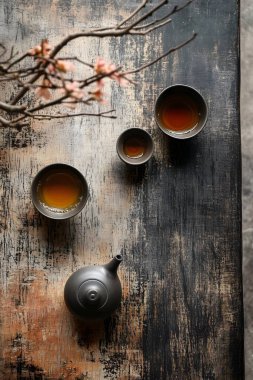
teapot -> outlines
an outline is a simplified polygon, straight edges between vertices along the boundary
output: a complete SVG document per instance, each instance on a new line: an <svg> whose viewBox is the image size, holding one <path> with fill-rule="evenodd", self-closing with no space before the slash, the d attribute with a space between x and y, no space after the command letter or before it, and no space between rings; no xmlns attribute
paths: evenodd
<svg viewBox="0 0 253 380"><path fill-rule="evenodd" d="M117 274L117 270L122 260L122 255L116 255L109 263L99 266L90 266L79 269L70 276L65 285L64 292L64 297L66 305L71 313L82 319L103 319L108 317L120 304L122 293L121 284Z"/></svg>

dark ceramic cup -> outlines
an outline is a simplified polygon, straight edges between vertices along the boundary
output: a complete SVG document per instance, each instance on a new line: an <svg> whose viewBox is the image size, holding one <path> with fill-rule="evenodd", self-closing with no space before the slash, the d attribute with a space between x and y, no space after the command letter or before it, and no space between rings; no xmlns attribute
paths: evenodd
<svg viewBox="0 0 253 380"><path fill-rule="evenodd" d="M146 163L151 157L153 153L153 140L149 133L144 130L140 128L131 128L124 131L118 138L116 146L117 152L122 161L130 165L140 165Z"/></svg>
<svg viewBox="0 0 253 380"><path fill-rule="evenodd" d="M202 130L206 123L207 119L208 112L207 105L203 97L197 90L192 87L180 84L178 84L169 87L162 91L162 92L158 97L155 106L155 118L158 125L161 130L167 135L174 138L179 139L187 139L192 137L198 134ZM181 101L181 106L187 110L188 106L188 112L192 112L193 116L196 114L197 121L189 128L181 130L175 130L165 125L164 112L165 108L170 106L171 99L176 99L177 104L175 106L174 112L176 112L176 107L178 107L180 113L180 103Z"/></svg>
<svg viewBox="0 0 253 380"><path fill-rule="evenodd" d="M82 210L85 205L87 201L88 195L88 186L86 181L83 175L75 168L69 165L61 163L56 163L45 167L39 171L33 180L31 187L31 195L33 203L36 209L43 215L51 219L60 220L67 219L74 216ZM53 178L54 174L58 175L59 173L66 174L78 187L79 194L77 200L71 207L59 209L58 207L53 207L46 204L41 198L40 193L40 189L42 185L43 181L47 180L47 178Z"/></svg>

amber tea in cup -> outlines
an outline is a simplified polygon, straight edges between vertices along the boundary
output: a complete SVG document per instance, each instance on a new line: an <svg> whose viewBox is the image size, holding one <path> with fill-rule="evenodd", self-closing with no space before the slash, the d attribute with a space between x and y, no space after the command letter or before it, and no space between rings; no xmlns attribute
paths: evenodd
<svg viewBox="0 0 253 380"><path fill-rule="evenodd" d="M178 132L182 132L190 130L195 127L198 123L200 119L200 113L197 105L187 94L177 95L169 95L165 99L163 104L161 105L160 114L160 119L164 127L172 131Z"/></svg>
<svg viewBox="0 0 253 380"><path fill-rule="evenodd" d="M157 123L161 130L168 135L176 138L183 139L191 137L197 134L204 127L207 117L207 107L203 98L196 90L191 87L182 85L175 85L164 90L158 97L155 108L155 114Z"/></svg>
<svg viewBox="0 0 253 380"><path fill-rule="evenodd" d="M64 171L59 171L55 171L50 173L43 178L41 180L38 186L38 193L39 199L45 206L55 210L62 211L75 207L80 200L82 193L82 186L81 182L77 176Z"/></svg>
<svg viewBox="0 0 253 380"><path fill-rule="evenodd" d="M77 169L65 164L53 164L42 169L35 178L32 185L32 196L35 207L44 215L50 218L57 219L65 219L75 215L82 209L86 202L88 191L87 183L81 173Z"/></svg>
<svg viewBox="0 0 253 380"><path fill-rule="evenodd" d="M123 150L125 155L130 158L138 158L142 157L145 153L147 149L147 142L142 138L140 138L132 137L131 136L125 140L123 144Z"/></svg>
<svg viewBox="0 0 253 380"><path fill-rule="evenodd" d="M116 147L119 157L126 163L132 165L138 165L146 163L151 157L153 153L153 142L152 138L149 133L144 130L140 128L131 128L124 131L118 138Z"/></svg>

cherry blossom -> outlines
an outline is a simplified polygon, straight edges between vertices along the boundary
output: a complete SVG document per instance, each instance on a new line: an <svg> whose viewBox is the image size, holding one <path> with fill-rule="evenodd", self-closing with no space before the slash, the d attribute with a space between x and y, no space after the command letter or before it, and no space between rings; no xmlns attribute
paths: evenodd
<svg viewBox="0 0 253 380"><path fill-rule="evenodd" d="M104 59L99 57L96 62L94 66L94 69L97 74L102 74L107 73L107 67L106 63Z"/></svg>
<svg viewBox="0 0 253 380"><path fill-rule="evenodd" d="M35 92L38 97L42 97L47 100L49 100L52 96L50 91L48 87L50 87L50 83L47 79L43 79L41 87L37 88Z"/></svg>
<svg viewBox="0 0 253 380"><path fill-rule="evenodd" d="M28 54L34 56L34 55L38 55L40 54L42 50L41 45L36 45L36 46L30 49L29 48Z"/></svg>
<svg viewBox="0 0 253 380"><path fill-rule="evenodd" d="M101 87L97 86L95 90L94 91L90 91L89 94L91 94L93 99L102 104L106 104L107 103L105 99L104 98L104 94L105 96L104 92L103 92Z"/></svg>
<svg viewBox="0 0 253 380"><path fill-rule="evenodd" d="M65 73L70 71L74 71L75 70L75 66L72 62L68 61L60 60L56 60L55 68Z"/></svg>
<svg viewBox="0 0 253 380"><path fill-rule="evenodd" d="M124 74L116 72L112 75L112 79L113 79L122 87L126 87L129 83L129 79L124 76Z"/></svg>
<svg viewBox="0 0 253 380"><path fill-rule="evenodd" d="M65 83L65 87L63 91L64 91L73 98L78 99L78 100L82 99L84 95L84 91L83 90L79 88L79 86L78 82L74 81L73 82L69 82Z"/></svg>
<svg viewBox="0 0 253 380"><path fill-rule="evenodd" d="M48 57L52 49L51 44L50 46L47 39L43 39L41 43L41 45L37 45L33 48L31 48L28 52L29 55L43 57Z"/></svg>
<svg viewBox="0 0 253 380"><path fill-rule="evenodd" d="M103 58L98 58L94 66L94 69L97 74L104 74L108 75L110 79L115 80L119 85L124 87L128 85L129 81L125 76L124 74L118 71L117 70L116 65L111 63L109 64L107 64Z"/></svg>

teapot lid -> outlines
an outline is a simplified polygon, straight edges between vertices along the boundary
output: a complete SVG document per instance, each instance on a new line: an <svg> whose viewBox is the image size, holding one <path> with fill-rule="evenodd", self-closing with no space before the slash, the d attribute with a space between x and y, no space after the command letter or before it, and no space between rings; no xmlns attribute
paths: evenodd
<svg viewBox="0 0 253 380"><path fill-rule="evenodd" d="M106 288L102 282L98 280L92 279L83 282L78 291L78 295L77 295L79 303L81 304L81 306L88 310L98 310L103 307L106 303L108 299L108 293Z"/></svg>

